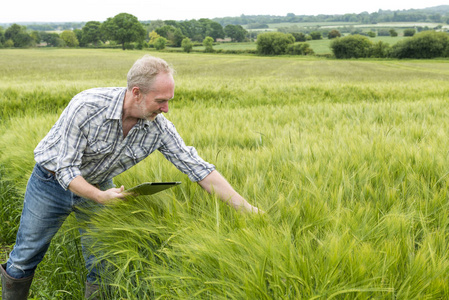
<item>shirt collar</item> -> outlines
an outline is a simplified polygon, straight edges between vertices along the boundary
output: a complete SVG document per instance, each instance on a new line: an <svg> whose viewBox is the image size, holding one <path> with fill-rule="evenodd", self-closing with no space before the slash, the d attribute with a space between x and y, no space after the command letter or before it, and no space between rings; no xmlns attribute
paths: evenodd
<svg viewBox="0 0 449 300"><path fill-rule="evenodd" d="M122 91L116 95L114 100L111 102L115 104L110 106L109 105L107 115L109 120L110 119L117 120L121 120L123 109L123 103L127 88L122 88ZM143 119L139 119L136 125L137 127L138 125L140 129L142 128L146 128L150 127L153 122L158 122L157 120L159 116L159 114L155 119L154 121L145 120Z"/></svg>
<svg viewBox="0 0 449 300"><path fill-rule="evenodd" d="M122 88L122 89L115 97L111 103L114 104L110 106L106 109L108 109L107 113L108 119L120 120L122 115L123 108L123 104L126 91L126 88Z"/></svg>
<svg viewBox="0 0 449 300"><path fill-rule="evenodd" d="M139 126L139 129L145 129L150 127L152 123L152 121L150 121L143 119L139 119L136 125L134 126Z"/></svg>

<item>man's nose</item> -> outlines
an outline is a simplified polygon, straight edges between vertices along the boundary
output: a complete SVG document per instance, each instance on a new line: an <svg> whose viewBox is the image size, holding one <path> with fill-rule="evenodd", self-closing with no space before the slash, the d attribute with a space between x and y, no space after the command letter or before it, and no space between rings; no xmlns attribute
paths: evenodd
<svg viewBox="0 0 449 300"><path fill-rule="evenodd" d="M168 103L164 103L160 106L160 110L164 113L168 113L169 110Z"/></svg>

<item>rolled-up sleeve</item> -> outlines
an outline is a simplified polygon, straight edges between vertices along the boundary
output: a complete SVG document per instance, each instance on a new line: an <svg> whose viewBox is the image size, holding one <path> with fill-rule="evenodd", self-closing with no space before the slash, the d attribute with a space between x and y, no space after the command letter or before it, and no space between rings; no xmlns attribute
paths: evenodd
<svg viewBox="0 0 449 300"><path fill-rule="evenodd" d="M77 105L76 102L68 107L61 118L62 122L61 129L61 138L56 170L56 177L61 186L65 189L68 189L69 185L73 179L81 174L80 167L84 150L86 148L87 140L86 128L88 123L88 118L87 107L83 105Z"/></svg>
<svg viewBox="0 0 449 300"><path fill-rule="evenodd" d="M208 175L215 170L215 166L203 160L198 154L195 148L190 146L186 146L184 142L177 131L174 126L170 121L166 120L163 130L162 137L162 146L158 149L164 156L168 160L179 170L188 176L191 181L196 182L203 180Z"/></svg>

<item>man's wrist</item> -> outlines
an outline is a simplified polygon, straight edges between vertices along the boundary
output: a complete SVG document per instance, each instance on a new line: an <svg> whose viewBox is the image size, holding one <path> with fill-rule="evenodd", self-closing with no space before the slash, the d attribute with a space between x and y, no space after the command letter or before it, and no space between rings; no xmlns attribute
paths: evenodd
<svg viewBox="0 0 449 300"><path fill-rule="evenodd" d="M93 197L92 198L93 201L98 203L102 203L105 199L104 198L104 191L103 191L98 188L94 186L96 190Z"/></svg>

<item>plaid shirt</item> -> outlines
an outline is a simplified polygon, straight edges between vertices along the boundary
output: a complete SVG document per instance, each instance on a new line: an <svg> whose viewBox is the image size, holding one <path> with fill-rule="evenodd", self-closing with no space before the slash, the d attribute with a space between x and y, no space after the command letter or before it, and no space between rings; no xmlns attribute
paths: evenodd
<svg viewBox="0 0 449 300"><path fill-rule="evenodd" d="M67 189L70 183L75 177L80 175L91 184L97 184L108 180L130 168L148 156L157 149L182 172L188 175L191 181L200 181L216 168L200 158L193 147L186 146L173 124L160 114L152 121L139 119L137 123L124 139L121 122L123 102L126 88L95 88L80 93L73 98L44 139L39 143L34 152L36 162L45 168L56 173L56 178L63 188Z"/></svg>

